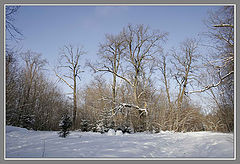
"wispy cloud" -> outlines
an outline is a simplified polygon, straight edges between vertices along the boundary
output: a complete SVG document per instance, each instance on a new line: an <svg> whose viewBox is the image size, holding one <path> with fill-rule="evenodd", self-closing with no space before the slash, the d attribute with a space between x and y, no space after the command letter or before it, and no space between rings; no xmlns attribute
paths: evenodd
<svg viewBox="0 0 240 164"><path fill-rule="evenodd" d="M95 8L95 12L96 16L100 17L105 16L109 17L110 16L117 16L126 12L127 12L129 7L127 6L98 6L96 7Z"/></svg>
<svg viewBox="0 0 240 164"><path fill-rule="evenodd" d="M126 6L97 6L93 9L93 13L91 14L83 20L83 27L87 29L96 29L102 25L104 20L109 20L113 18L119 18L125 14L126 14L129 8Z"/></svg>
<svg viewBox="0 0 240 164"><path fill-rule="evenodd" d="M98 27L99 23L97 19L93 18L88 18L84 20L83 20L82 24L83 22L83 27L87 29L90 29L95 28L96 29Z"/></svg>

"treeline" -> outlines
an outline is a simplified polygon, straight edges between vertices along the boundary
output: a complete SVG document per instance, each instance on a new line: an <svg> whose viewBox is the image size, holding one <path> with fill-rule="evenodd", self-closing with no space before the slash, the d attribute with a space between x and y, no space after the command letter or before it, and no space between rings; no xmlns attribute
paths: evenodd
<svg viewBox="0 0 240 164"><path fill-rule="evenodd" d="M87 61L85 70L80 64L81 56L86 54L82 48L67 45L61 50L59 63L54 71L57 77L73 91L73 100L68 100L55 84L50 81L44 72L46 61L39 54L29 51L18 55L8 49L6 56L6 118L7 124L40 130L58 130L61 118L68 113L72 118L72 129L84 131L106 132L110 129L120 129L125 132L141 132L145 131L156 132L163 130L184 131L211 131L232 132L234 128L234 48L233 7L227 6L209 15L208 23L209 29L206 36L214 45L205 46L206 50L214 47L214 53L201 55L199 40L195 38L185 39L178 47L168 52L164 52L164 46L167 42L168 33L157 30L152 30L149 26L141 25L129 25L125 27L117 34L107 34L104 41L99 46L99 61ZM214 104L211 111L205 112L200 105L195 105L191 98L193 94L208 94L209 101L204 103L212 102ZM77 85L82 72L87 69L93 70L95 78L88 85L78 90ZM16 56L20 56L22 64L21 68Z"/></svg>
<svg viewBox="0 0 240 164"><path fill-rule="evenodd" d="M11 125L37 130L54 130L58 129L59 120L60 120L63 114L68 113L71 109L71 104L62 93L60 89L52 82L48 78L44 72L46 60L42 59L40 54L29 51L20 54L20 55L10 51L7 51L5 63L6 63L6 118L6 124ZM20 66L19 61L24 62L23 67ZM21 60L17 60L17 55L20 56Z"/></svg>

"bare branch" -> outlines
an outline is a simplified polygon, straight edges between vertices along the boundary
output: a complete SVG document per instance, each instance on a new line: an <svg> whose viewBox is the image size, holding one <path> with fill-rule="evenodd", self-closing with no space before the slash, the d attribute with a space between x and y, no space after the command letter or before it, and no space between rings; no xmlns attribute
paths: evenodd
<svg viewBox="0 0 240 164"><path fill-rule="evenodd" d="M103 67L107 69L99 69L92 67L91 68L96 72L109 72L113 74L122 79L132 86L135 86L130 82L131 81L126 78L116 73L109 68L110 67L105 66Z"/></svg>
<svg viewBox="0 0 240 164"><path fill-rule="evenodd" d="M66 84L72 89L74 88L65 80L55 72L55 75Z"/></svg>
<svg viewBox="0 0 240 164"><path fill-rule="evenodd" d="M230 72L223 77L222 77L218 83L209 85L204 88L204 89L193 91L185 92L189 94L193 93L197 93L204 92L212 88L219 86L224 80L225 79L229 76L235 72L233 71Z"/></svg>

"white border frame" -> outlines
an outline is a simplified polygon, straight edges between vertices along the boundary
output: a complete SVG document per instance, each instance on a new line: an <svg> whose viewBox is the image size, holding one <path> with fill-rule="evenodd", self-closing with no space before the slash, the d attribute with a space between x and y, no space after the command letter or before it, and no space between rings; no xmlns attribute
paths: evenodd
<svg viewBox="0 0 240 164"><path fill-rule="evenodd" d="M186 161L193 160L226 160L224 161L231 160L236 160L237 153L236 150L236 141L237 137L236 135L237 131L236 124L236 70L236 54L237 56L236 49L236 27L237 23L236 14L237 7L236 4L153 4L132 4L134 3L126 4L113 4L115 3L109 4L23 4L25 3L21 4L15 3L17 4L4 4L4 97L4 149L4 160L8 160L6 161L13 160L44 160L42 161L49 160L95 160L93 161L100 160L143 160L141 161L150 160L174 160L172 161L180 160L188 160ZM100 158L102 157L96 158L7 158L6 155L6 102L5 104L6 98L6 84L5 86L6 80L5 68L6 64L5 62L6 54L6 40L5 17L6 13L5 12L6 6L234 6L234 157L232 158L173 158L121 158Z"/></svg>

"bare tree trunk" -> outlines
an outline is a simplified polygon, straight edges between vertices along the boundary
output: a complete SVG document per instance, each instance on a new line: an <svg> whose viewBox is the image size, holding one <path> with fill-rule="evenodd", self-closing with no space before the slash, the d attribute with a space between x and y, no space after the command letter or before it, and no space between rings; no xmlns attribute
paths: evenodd
<svg viewBox="0 0 240 164"><path fill-rule="evenodd" d="M193 78L193 72L196 67L193 62L195 60L192 60L196 57L196 53L195 55L198 46L198 42L194 39L188 39L182 43L181 47L181 51L177 53L178 52L173 53L173 56L176 61L172 63L174 64L177 71L176 75L175 73L175 78L179 86L179 90L177 100L176 116L175 125L175 130L177 131L181 130L179 129L180 127L179 123L181 120L182 105L184 98L184 96L186 93L187 86L189 85L191 78Z"/></svg>
<svg viewBox="0 0 240 164"><path fill-rule="evenodd" d="M137 85L135 83L134 88L134 99L135 103L134 101L135 105L139 106L138 96L137 91Z"/></svg>
<svg viewBox="0 0 240 164"><path fill-rule="evenodd" d="M74 53L74 47L71 45L67 45L69 46L63 46L65 47L61 50L59 64L58 69L67 70L71 75L64 74L60 75L55 71L56 76L70 88L73 92L73 110L72 114L73 122L73 129L77 128L76 127L76 123L77 105L77 78L81 79L80 78L79 74L82 72L79 61L80 61L80 58L85 52L79 48L76 48L76 50ZM66 80L64 79L68 79L72 81L73 85L71 84Z"/></svg>
<svg viewBox="0 0 240 164"><path fill-rule="evenodd" d="M73 129L77 128L76 127L76 118L77 104L77 98L76 93L77 89L76 84L76 75L74 75L74 89L73 87L74 91L74 94L73 92L74 96L74 100L73 115ZM75 70L74 71L75 73Z"/></svg>
<svg viewBox="0 0 240 164"><path fill-rule="evenodd" d="M170 109L171 107L171 101L169 91L168 83L167 79L166 66L166 59L167 58L163 57L163 67L162 71L164 79L165 88L167 95L168 102L169 106Z"/></svg>
<svg viewBox="0 0 240 164"><path fill-rule="evenodd" d="M113 77L112 92L112 102L113 106L112 104L112 109L114 109L114 108L116 104L116 74L114 74L113 73ZM117 64L117 53L115 49L113 64L114 62L113 67L113 69L115 73L116 73L118 72L119 60ZM113 114L113 110L112 111L112 116ZM118 63L118 67L117 65ZM119 56L120 58L120 55Z"/></svg>
<svg viewBox="0 0 240 164"><path fill-rule="evenodd" d="M112 92L112 109L114 108L116 104L116 76L117 75L113 74L113 79ZM112 115L114 111L112 110Z"/></svg>

